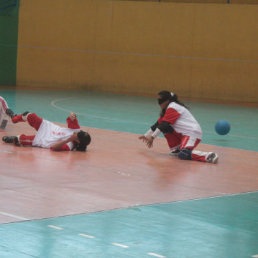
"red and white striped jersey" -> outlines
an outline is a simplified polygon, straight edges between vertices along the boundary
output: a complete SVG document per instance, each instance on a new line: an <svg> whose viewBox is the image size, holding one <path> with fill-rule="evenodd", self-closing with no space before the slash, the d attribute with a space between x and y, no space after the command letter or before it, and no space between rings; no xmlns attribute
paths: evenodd
<svg viewBox="0 0 258 258"><path fill-rule="evenodd" d="M170 123L173 127L175 131L182 134L183 135L189 136L197 138L201 140L202 138L202 131L200 125L187 108L174 102L171 102L168 106L167 108L164 116L160 118L158 122L166 121Z"/></svg>

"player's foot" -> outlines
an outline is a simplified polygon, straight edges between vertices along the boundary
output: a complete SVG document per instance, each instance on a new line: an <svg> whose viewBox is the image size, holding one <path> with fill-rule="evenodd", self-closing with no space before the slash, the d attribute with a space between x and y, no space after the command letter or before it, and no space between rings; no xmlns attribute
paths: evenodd
<svg viewBox="0 0 258 258"><path fill-rule="evenodd" d="M171 156L178 156L178 154L180 151L180 149L176 149L172 150L169 154Z"/></svg>
<svg viewBox="0 0 258 258"><path fill-rule="evenodd" d="M13 143L17 145L19 144L19 141L17 136L3 136L2 139L3 142L8 143Z"/></svg>
<svg viewBox="0 0 258 258"><path fill-rule="evenodd" d="M0 124L0 128L4 130L6 128L8 121L9 120L3 119L1 123Z"/></svg>
<svg viewBox="0 0 258 258"><path fill-rule="evenodd" d="M29 112L27 111L22 114L13 116L12 118L12 122L14 123L23 122L25 121L23 117L27 115Z"/></svg>
<svg viewBox="0 0 258 258"><path fill-rule="evenodd" d="M15 117L16 115L11 109L7 108L5 112L7 113L5 114L11 118Z"/></svg>
<svg viewBox="0 0 258 258"><path fill-rule="evenodd" d="M211 152L211 154L210 152L206 158L206 161L209 163L214 163L215 165L218 161L218 155L215 153Z"/></svg>

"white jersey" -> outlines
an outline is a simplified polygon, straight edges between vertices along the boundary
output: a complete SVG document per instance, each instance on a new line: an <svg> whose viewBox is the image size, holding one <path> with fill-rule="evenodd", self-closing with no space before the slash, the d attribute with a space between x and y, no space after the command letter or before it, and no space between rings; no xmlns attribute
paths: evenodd
<svg viewBox="0 0 258 258"><path fill-rule="evenodd" d="M76 129L64 128L46 120L43 120L32 143L32 146L35 146L45 148L49 148L54 144L60 141L68 139L75 132L81 131L79 130L81 129ZM71 151L73 147L73 142L66 143L69 147Z"/></svg>
<svg viewBox="0 0 258 258"><path fill-rule="evenodd" d="M6 110L8 107L7 103L4 98L0 96L0 127L1 129L5 129L6 126L8 121L7 118L6 114Z"/></svg>
<svg viewBox="0 0 258 258"><path fill-rule="evenodd" d="M201 128L199 124L187 108L174 102L171 102L167 108L165 114L162 118L163 121L166 121L170 122L176 132L180 133L184 135L195 137L195 138L202 139L202 132Z"/></svg>
<svg viewBox="0 0 258 258"><path fill-rule="evenodd" d="M6 110L8 107L7 103L4 98L0 96L0 119L1 121L3 117L6 111Z"/></svg>

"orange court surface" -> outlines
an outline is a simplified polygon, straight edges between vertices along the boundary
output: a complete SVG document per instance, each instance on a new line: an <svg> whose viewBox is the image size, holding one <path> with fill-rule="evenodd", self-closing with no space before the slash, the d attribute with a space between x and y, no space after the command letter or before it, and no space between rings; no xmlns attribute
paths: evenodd
<svg viewBox="0 0 258 258"><path fill-rule="evenodd" d="M1 196L0 201L0 208L11 216L0 214L0 223L7 223L21 220L25 218L29 220L100 211L149 204L171 202L257 191L257 164L258 156L257 152L200 144L197 149L205 151L216 151L220 157L219 164L183 161L168 155L165 139L156 139L160 142L150 151L137 139L138 135L121 132L90 128L93 139L87 153L71 152L54 152L49 150L32 147L19 147L1 142L0 147ZM24 132L34 134L33 130L25 123L20 123L15 125L8 123L8 135L17 135ZM1 131L0 137L4 136L7 132Z"/></svg>

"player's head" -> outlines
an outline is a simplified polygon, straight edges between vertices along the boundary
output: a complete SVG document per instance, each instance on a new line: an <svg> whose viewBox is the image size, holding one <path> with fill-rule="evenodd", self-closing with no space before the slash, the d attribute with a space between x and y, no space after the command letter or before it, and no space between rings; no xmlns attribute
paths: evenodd
<svg viewBox="0 0 258 258"><path fill-rule="evenodd" d="M158 101L159 105L165 106L164 105L166 104L167 105L172 102L177 100L177 95L171 92L163 90L158 93Z"/></svg>
<svg viewBox="0 0 258 258"><path fill-rule="evenodd" d="M178 96L172 92L167 91L163 90L158 93L158 102L162 110L163 109L167 108L167 106L172 102L176 102L176 103L181 105L187 108L183 103L178 100Z"/></svg>
<svg viewBox="0 0 258 258"><path fill-rule="evenodd" d="M81 131L78 132L77 135L79 142L78 144L77 142L76 150L79 151L86 151L87 147L90 143L91 141L91 137L88 133L81 130Z"/></svg>

